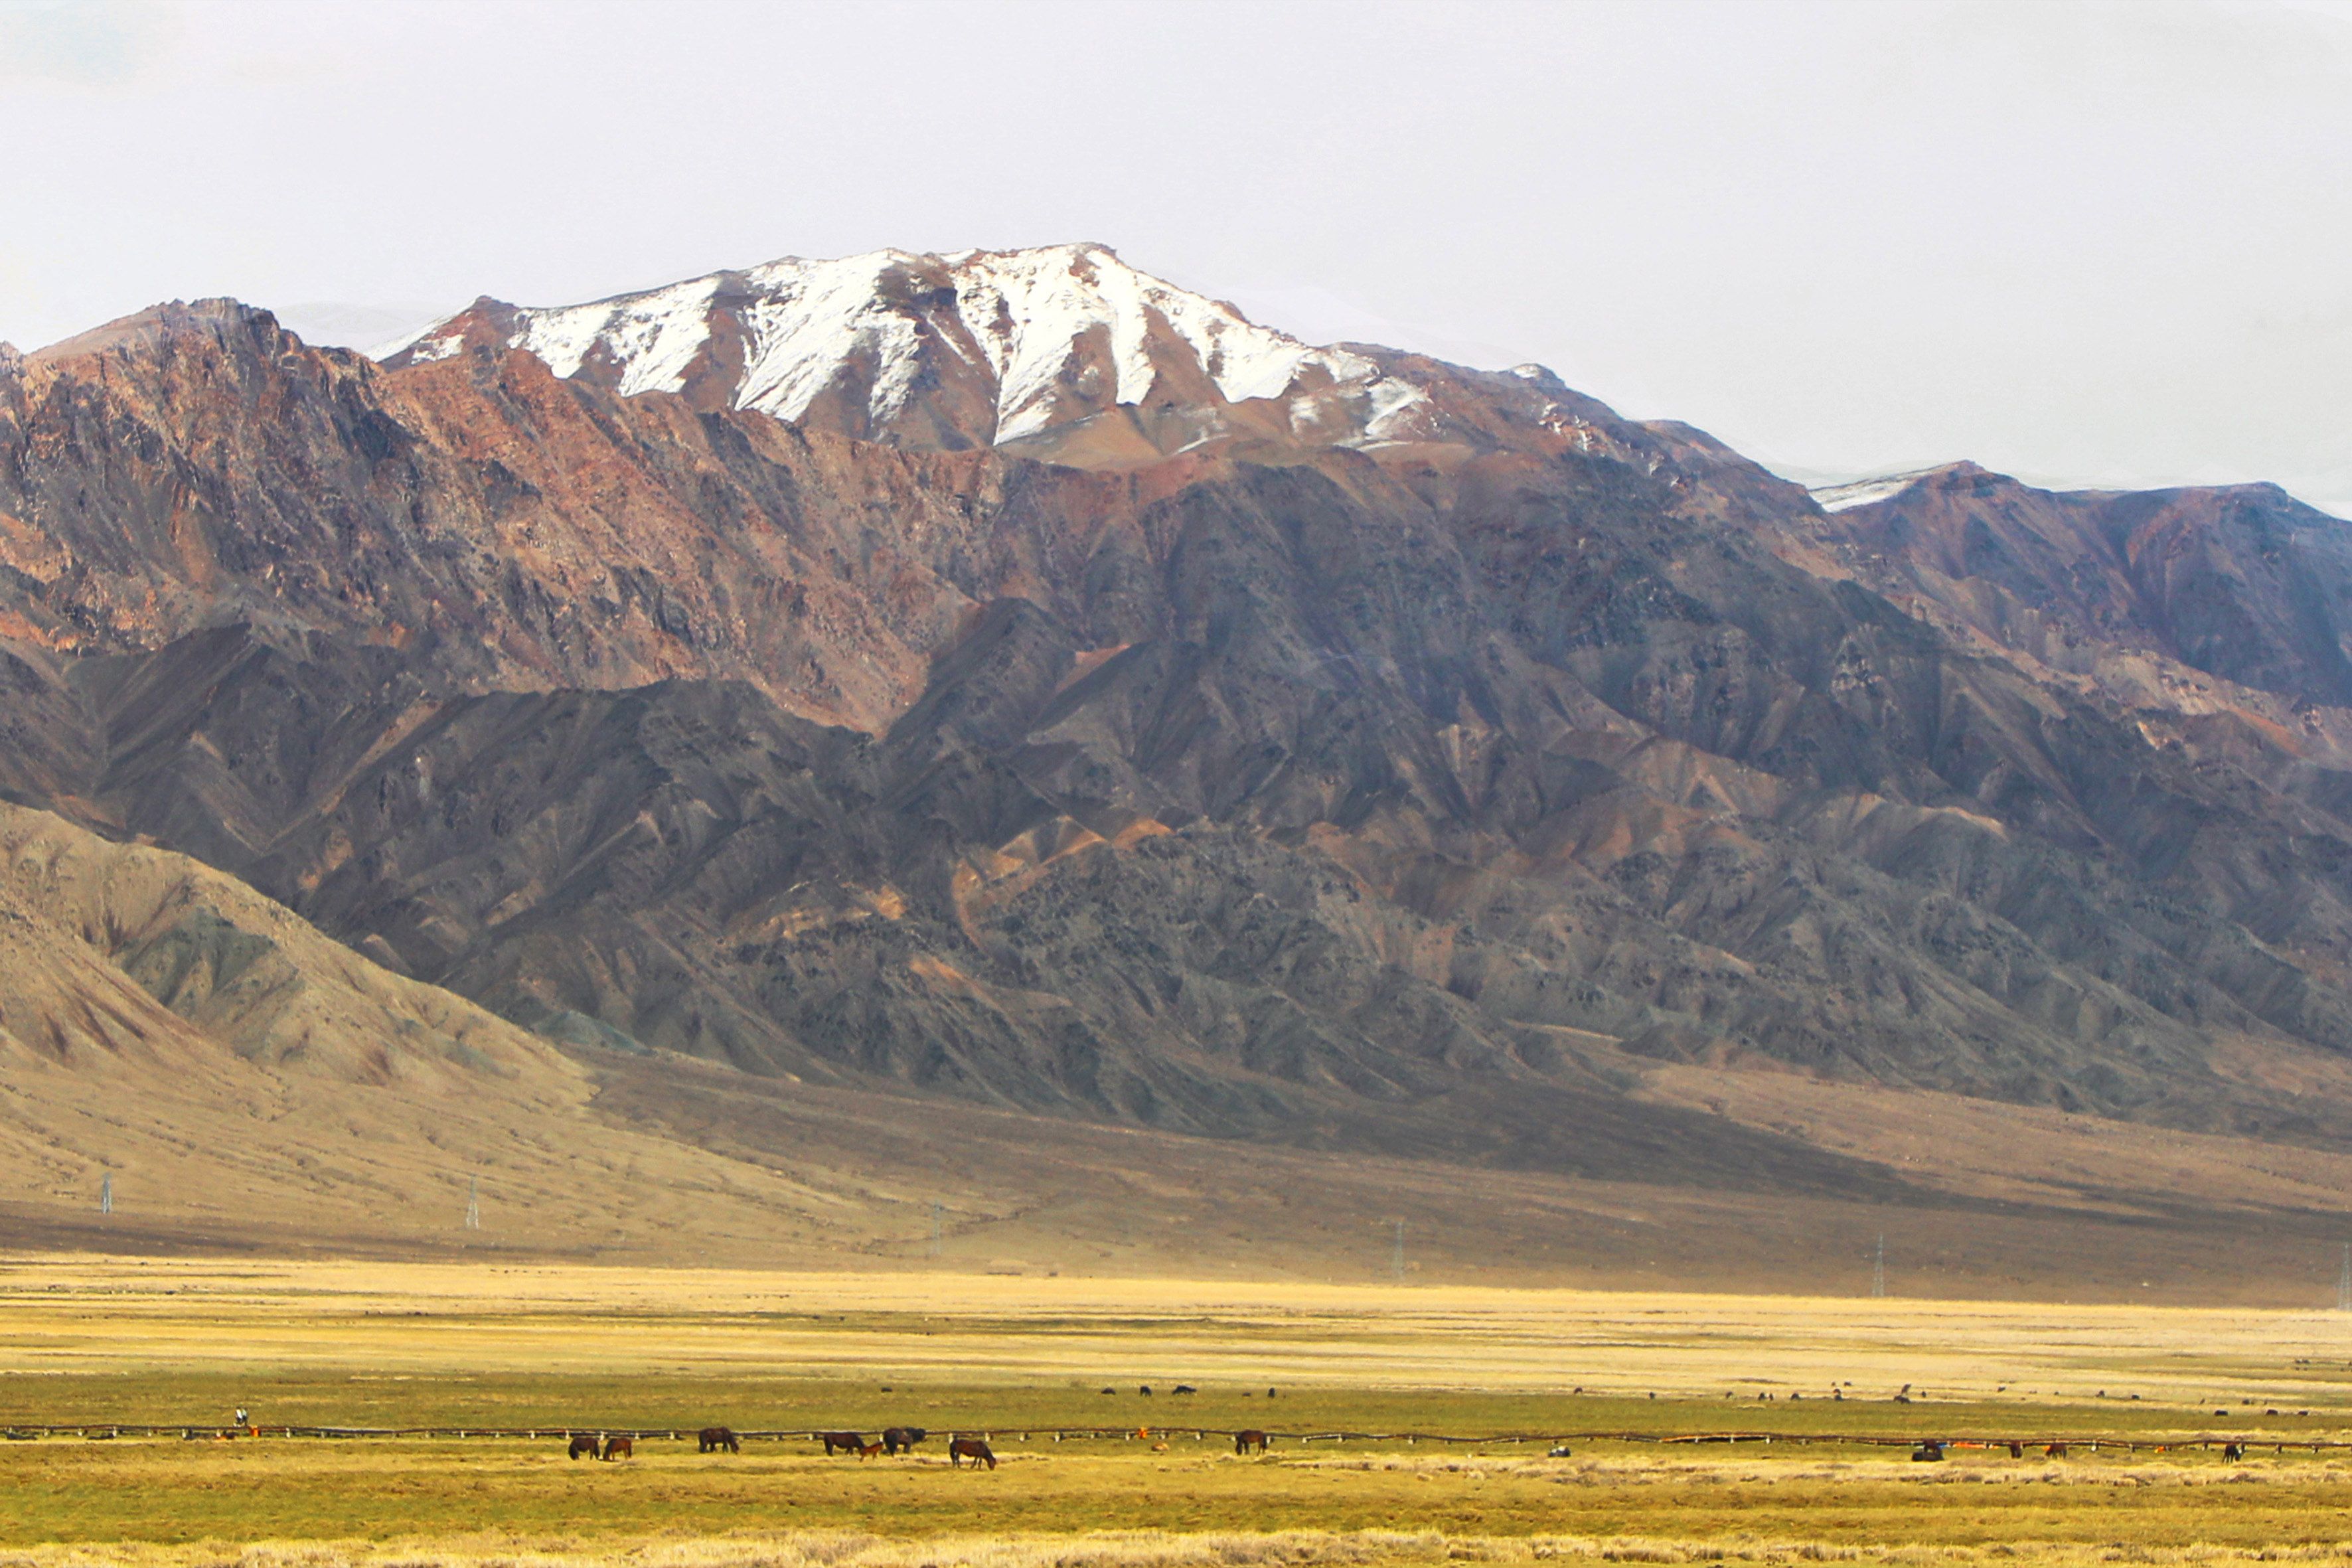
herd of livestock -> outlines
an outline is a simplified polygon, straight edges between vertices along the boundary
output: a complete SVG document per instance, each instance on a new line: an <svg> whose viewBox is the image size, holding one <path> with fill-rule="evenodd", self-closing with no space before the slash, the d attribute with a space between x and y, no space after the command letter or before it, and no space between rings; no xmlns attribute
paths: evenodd
<svg viewBox="0 0 2352 1568"><path fill-rule="evenodd" d="M908 1454L929 1436L924 1427L895 1426L885 1429L870 1443L861 1433L851 1431L819 1432L811 1435L824 1445L826 1457L848 1451L865 1458ZM634 1436L575 1432L569 1434L569 1458L610 1460L635 1458ZM960 1468L966 1459L992 1470L998 1461L986 1439L956 1436L948 1444L950 1465ZM698 1453L740 1453L740 1436L728 1426L710 1426L698 1432ZM1234 1433L1236 1455L1266 1452L1270 1439L1265 1430L1250 1429ZM1171 1392L1180 1395L1198 1394L1196 1386L1178 1383ZM1278 1398L1279 1389L1268 1387L1266 1398ZM1148 1397L1154 1391L1148 1384L1138 1391ZM1100 1392L1108 1396L1117 1391L1106 1385ZM241 1407L236 1415L242 1425L246 1413Z"/></svg>
<svg viewBox="0 0 2352 1568"><path fill-rule="evenodd" d="M1738 1444L1909 1448L1912 1460L1940 1461L1956 1450L2004 1450L2014 1460L2037 1451L2045 1459L2065 1459L2072 1446L2126 1454L2217 1451L2225 1464L2243 1460L2266 1440L2275 1456L2308 1450L2314 1456L2352 1450L2352 1439L2329 1436L2142 1433L2045 1436L1965 1436L1921 1437L1887 1432L1723 1430L1682 1433L1617 1429L1544 1436L1537 1432L1457 1434L1421 1432L1213 1430L1187 1423L1173 1426L1049 1428L1054 1441L1125 1437L1167 1453L1177 1437L1232 1439L1236 1455L1265 1454L1276 1438L1306 1445L1355 1442L1475 1446L1480 1448L1541 1444L1551 1459L1572 1457L1571 1439L1663 1446ZM649 1438L680 1439L683 1430L588 1430L576 1427L379 1427L278 1426L254 1423L241 1407L232 1426L105 1422L55 1425L0 1424L0 1440L21 1441L63 1436L99 1440L142 1436L221 1441L236 1437L341 1439L378 1438L565 1438L570 1458L634 1459L637 1444ZM740 1453L745 1439L806 1440L820 1443L827 1456L847 1453L865 1458L909 1455L931 1435L921 1427L892 1426L870 1442L860 1430L744 1430L712 1425L695 1433L700 1453ZM994 1468L998 1459L984 1431L976 1436L955 1433L948 1444L950 1466Z"/></svg>
<svg viewBox="0 0 2352 1568"><path fill-rule="evenodd" d="M925 1427L891 1426L869 1442L861 1432L843 1430L815 1433L826 1454L853 1453L863 1458L909 1454L930 1436ZM635 1436L574 1431L568 1435L570 1459L588 1458L610 1461L635 1458ZM951 1467L960 1468L969 1459L975 1468L995 1468L999 1461L986 1439L957 1436L950 1439L948 1452ZM701 1428L697 1435L698 1453L740 1453L740 1438L731 1428L722 1426ZM1265 1453L1271 1439L1264 1430L1251 1429L1234 1433L1235 1454Z"/></svg>

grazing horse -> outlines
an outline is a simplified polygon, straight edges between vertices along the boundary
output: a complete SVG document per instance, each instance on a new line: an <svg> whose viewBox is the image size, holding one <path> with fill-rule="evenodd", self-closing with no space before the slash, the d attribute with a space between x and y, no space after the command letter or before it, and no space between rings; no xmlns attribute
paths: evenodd
<svg viewBox="0 0 2352 1568"><path fill-rule="evenodd" d="M858 1452L862 1460L883 1456L885 1452L885 1445L878 1441L860 1446Z"/></svg>
<svg viewBox="0 0 2352 1568"><path fill-rule="evenodd" d="M961 1468L962 1458L971 1458L976 1465L984 1464L992 1470L996 1468L998 1462L988 1443L979 1439L959 1437L951 1440L949 1448L951 1467Z"/></svg>
<svg viewBox="0 0 2352 1568"><path fill-rule="evenodd" d="M600 1453L600 1441L596 1436L583 1433L573 1433L570 1438L568 1458L575 1460L584 1456L593 1459L598 1458Z"/></svg>
<svg viewBox="0 0 2352 1568"><path fill-rule="evenodd" d="M698 1434L698 1452L706 1454L721 1449L730 1453L740 1453L740 1442L738 1436L730 1428L724 1426L705 1427Z"/></svg>
<svg viewBox="0 0 2352 1568"><path fill-rule="evenodd" d="M2226 1443L2222 1450L2222 1458L2225 1463L2233 1463L2242 1458L2244 1452L2243 1447L2239 1442Z"/></svg>
<svg viewBox="0 0 2352 1568"><path fill-rule="evenodd" d="M2045 1458L2063 1458L2067 1456L2067 1444L2061 1442L2053 1442L2045 1447Z"/></svg>
<svg viewBox="0 0 2352 1568"><path fill-rule="evenodd" d="M902 1452L909 1452L928 1436L927 1430L919 1427L894 1426L884 1431L881 1436L886 1452L894 1457Z"/></svg>
<svg viewBox="0 0 2352 1568"><path fill-rule="evenodd" d="M860 1434L855 1432L835 1431L816 1435L824 1446L826 1456L830 1457L837 1452L858 1452L866 1447L866 1441Z"/></svg>
<svg viewBox="0 0 2352 1568"><path fill-rule="evenodd" d="M1199 1392L1193 1385L1180 1384L1173 1388L1172 1393L1180 1395L1195 1394Z"/></svg>
<svg viewBox="0 0 2352 1568"><path fill-rule="evenodd" d="M634 1458L634 1442L632 1437L624 1436L614 1436L606 1440L602 1456L603 1459L608 1461Z"/></svg>
<svg viewBox="0 0 2352 1568"><path fill-rule="evenodd" d="M1237 1455L1246 1455L1254 1449L1261 1454L1266 1451L1269 1440L1268 1436L1264 1430L1248 1429L1235 1433L1235 1451Z"/></svg>
<svg viewBox="0 0 2352 1568"><path fill-rule="evenodd" d="M2010 1454L2012 1458L2021 1458L2023 1455L2023 1445L2017 1442L2011 1442L2008 1446Z"/></svg>

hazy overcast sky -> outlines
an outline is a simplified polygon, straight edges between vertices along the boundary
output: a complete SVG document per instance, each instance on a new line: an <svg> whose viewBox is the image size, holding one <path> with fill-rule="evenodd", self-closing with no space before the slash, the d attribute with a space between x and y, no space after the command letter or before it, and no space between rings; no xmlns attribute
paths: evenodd
<svg viewBox="0 0 2352 1568"><path fill-rule="evenodd" d="M2137 0L2131 4L935 4L256 3L0 0L0 336L30 348L164 298L232 294L352 341L488 294L528 303L563 303L781 256L1103 240L1138 265L1311 338L1369 337L1490 366L1536 359L1631 415L1685 418L1798 477L1853 476L1966 457L2039 480L2127 485L2273 478L2311 501L2352 514L2352 0Z"/></svg>

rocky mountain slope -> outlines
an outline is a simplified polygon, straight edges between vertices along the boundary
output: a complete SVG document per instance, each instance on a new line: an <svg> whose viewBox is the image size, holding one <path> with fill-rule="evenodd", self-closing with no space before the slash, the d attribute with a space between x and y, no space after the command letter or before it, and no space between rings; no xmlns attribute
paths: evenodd
<svg viewBox="0 0 2352 1568"><path fill-rule="evenodd" d="M1818 1289L1863 1268L1850 1240L1892 1205L1903 1211L1911 1288L2003 1296L2042 1278L2035 1258L2063 1258L2066 1289L2128 1300L2151 1273L2201 1299L2273 1300L2332 1235L2326 1207L2351 1156L2040 1116L2022 1160L2010 1108L1939 1105L1844 1103L1795 1079L1675 1067L1645 1093L1591 1100L1579 1128L1588 1164L1640 1173L1640 1183L1349 1153L1252 1149L1241 1183L1227 1143L760 1078L681 1058L589 1051L572 1057L447 993L385 973L235 880L177 854L103 841L48 814L0 806L0 1229L13 1246L115 1251L256 1250L805 1266L855 1256L880 1265L1354 1279L1371 1273L1363 1241L1404 1218L1422 1278ZM1936 1147L1934 1167L1913 1172L1887 1133Z"/></svg>
<svg viewBox="0 0 2352 1568"><path fill-rule="evenodd" d="M2352 777L2329 746L2281 735L2266 701L2315 716L2294 735L2337 733L2323 619L2294 597L2313 574L2263 565L2265 538L2323 557L2338 524L2222 499L1921 507L1925 481L1833 511L1686 427L1626 422L1540 373L1492 376L1375 350L1307 350L1084 248L784 265L572 311L477 307L381 365L299 344L263 313L224 302L167 307L0 366L0 789L114 837L149 837L234 874L385 965L451 988L577 1052L688 1052L780 1082L896 1089L1223 1137L1692 1183L1844 1181L1777 1143L1713 1167L1637 1098L1650 1063L1691 1062L1969 1094L2331 1144L2347 1135L2344 1104L2280 1061L2333 1062L2352 1042ZM2209 712L2162 680L2203 658L2230 689ZM2159 580L2105 540L2161 538L2179 564ZM2228 604L2268 642L2211 632ZM1389 381L1425 398L1383 425Z"/></svg>
<svg viewBox="0 0 2352 1568"><path fill-rule="evenodd" d="M2192 708L2271 699L2319 744L2330 711L2352 704L2352 666L2345 652L2352 615L2352 529L2267 485L2135 492L2050 493L1967 463L1818 492L1825 514L1814 531L1853 574L1919 613L1976 636L2050 672L2086 679L2136 706Z"/></svg>

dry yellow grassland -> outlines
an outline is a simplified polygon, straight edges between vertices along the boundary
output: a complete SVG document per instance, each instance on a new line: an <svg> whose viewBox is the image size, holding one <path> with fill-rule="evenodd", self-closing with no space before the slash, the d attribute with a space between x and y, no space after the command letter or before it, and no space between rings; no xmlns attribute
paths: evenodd
<svg viewBox="0 0 2352 1568"><path fill-rule="evenodd" d="M604 1564L652 1568L1209 1568L1469 1561L2005 1563L2352 1562L2352 1451L2310 1447L2352 1438L2352 1323L2337 1314L1559 1291L411 1264L19 1257L0 1260L0 1422L184 1421L208 1429L244 1402L262 1423L549 1428L543 1438L40 1438L0 1445L0 1563L294 1568ZM740 1455L700 1456L691 1441L648 1438L629 1462L568 1461L563 1426L801 1430L897 1420L931 1426L935 1438L912 1459L827 1458L804 1440L754 1439ZM1773 1446L1685 1447L1580 1436L1565 1459L1538 1443L1297 1442L1308 1431L1675 1434L1739 1427L1777 1432ZM2066 1459L1971 1448L1935 1465L1834 1436L2000 1431L2069 1436ZM951 1470L941 1440L950 1430L988 1431L1004 1462L994 1471ZM1213 1434L1249 1424L1283 1433L1270 1457L1239 1458ZM2223 1430L2264 1439L2241 1465L2189 1442ZM1055 1442L1059 1428L1146 1432ZM2088 1452L2095 1434L2144 1445Z"/></svg>
<svg viewBox="0 0 2352 1568"><path fill-rule="evenodd" d="M375 1373L795 1373L991 1381L1160 1377L1398 1388L1720 1395L1723 1391L1824 1394L1834 1381L1869 1399L1909 1384L1932 1398L2067 1402L2108 1398L2182 1405L2332 1406L2352 1384L2352 1320L2336 1312L1428 1287L1408 1288L919 1274L793 1273L520 1265L148 1259L34 1255L0 1259L0 1374L264 1366L362 1369Z"/></svg>

